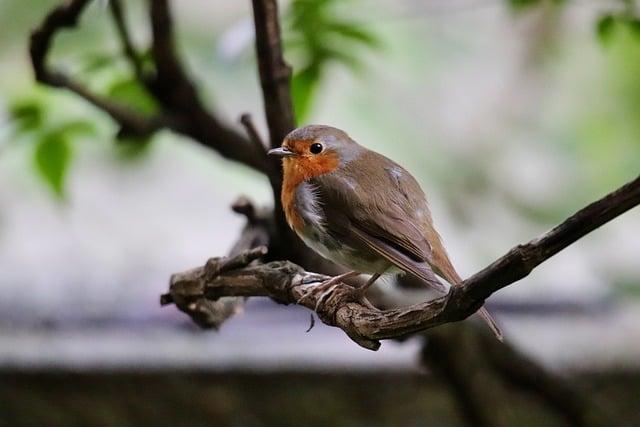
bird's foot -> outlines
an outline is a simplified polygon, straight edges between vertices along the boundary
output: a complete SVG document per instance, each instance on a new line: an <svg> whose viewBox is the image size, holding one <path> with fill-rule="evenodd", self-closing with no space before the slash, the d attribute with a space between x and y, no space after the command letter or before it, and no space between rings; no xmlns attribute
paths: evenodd
<svg viewBox="0 0 640 427"><path fill-rule="evenodd" d="M312 289L306 293L300 298L295 303L300 304L310 296L313 295L318 295L316 305L316 311L319 306L324 299L338 286L340 282L347 279L358 275L359 273L355 271L351 271L332 277L316 286Z"/></svg>

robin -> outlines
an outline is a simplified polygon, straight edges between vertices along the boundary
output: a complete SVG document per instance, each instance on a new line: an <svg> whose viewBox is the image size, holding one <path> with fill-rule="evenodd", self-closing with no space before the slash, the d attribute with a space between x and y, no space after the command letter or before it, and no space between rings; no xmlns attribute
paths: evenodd
<svg viewBox="0 0 640 427"><path fill-rule="evenodd" d="M331 261L352 270L330 280L322 285L329 285L361 273L371 274L370 278L360 290L361 296L382 274L397 274L410 273L437 291L446 292L446 286L440 281L439 276L454 286L462 281L449 259L440 237L435 229L425 195L415 178L401 166L384 156L358 144L343 131L329 126L311 125L296 129L286 136L281 147L270 150L268 154L283 157L283 181L281 200L287 222L307 246ZM488 311L483 306L477 312L487 323L498 339L502 340L502 333Z"/></svg>

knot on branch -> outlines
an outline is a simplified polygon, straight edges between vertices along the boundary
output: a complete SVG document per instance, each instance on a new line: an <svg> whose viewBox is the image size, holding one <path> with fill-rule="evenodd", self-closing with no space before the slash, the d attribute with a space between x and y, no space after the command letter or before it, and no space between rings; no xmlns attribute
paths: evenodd
<svg viewBox="0 0 640 427"><path fill-rule="evenodd" d="M209 259L206 263L204 267L205 280L212 281L217 277L227 272L243 268L249 265L253 261L267 254L268 250L266 246L259 246L254 248L244 251L232 257L218 257Z"/></svg>
<svg viewBox="0 0 640 427"><path fill-rule="evenodd" d="M251 224L256 224L258 219L256 209L252 202L248 198L244 196L240 196L232 205L231 207L233 211L246 217L247 221Z"/></svg>
<svg viewBox="0 0 640 427"><path fill-rule="evenodd" d="M266 254L268 250L264 245L241 252L237 256L212 258L202 267L195 268L184 272L173 274L170 279L169 293L162 295L160 299L161 305L167 305L173 303L182 311L189 315L195 323L204 328L216 328L229 317L242 308L236 298L219 298L224 295L209 296L208 291L208 284L216 281L228 274L246 268L250 263Z"/></svg>
<svg viewBox="0 0 640 427"><path fill-rule="evenodd" d="M287 305L296 300L296 295L292 292L296 286L303 284L305 270L296 264L286 261L273 261L264 265L265 268L261 276L262 284L274 300L279 303Z"/></svg>
<svg viewBox="0 0 640 427"><path fill-rule="evenodd" d="M447 322L454 322L463 320L475 313L483 306L485 302L484 298L474 296L463 286L452 286L447 294L444 296L433 301L442 301L443 307L441 313L446 315L447 319L442 319Z"/></svg>

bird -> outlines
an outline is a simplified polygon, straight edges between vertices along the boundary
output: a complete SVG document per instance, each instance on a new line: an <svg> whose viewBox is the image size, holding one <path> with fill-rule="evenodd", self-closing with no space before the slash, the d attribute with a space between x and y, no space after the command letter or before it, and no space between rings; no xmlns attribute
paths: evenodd
<svg viewBox="0 0 640 427"><path fill-rule="evenodd" d="M336 276L324 284L329 285L359 274L370 274L370 278L360 290L362 296L371 285L383 275L411 274L436 291L444 293L448 290L441 278L454 287L463 281L451 262L440 236L434 226L426 195L417 181L408 171L394 161L357 143L346 132L334 127L323 125L308 125L292 130L284 139L281 146L268 151L269 155L282 158L282 172L281 204L288 224L306 245L325 258L348 269L346 273ZM481 307L477 312L488 325L496 337L502 341L504 335L486 308Z"/></svg>

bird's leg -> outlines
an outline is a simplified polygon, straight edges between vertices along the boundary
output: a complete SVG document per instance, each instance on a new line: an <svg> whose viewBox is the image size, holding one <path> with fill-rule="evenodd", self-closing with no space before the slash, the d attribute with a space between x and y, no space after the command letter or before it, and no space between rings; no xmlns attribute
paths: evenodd
<svg viewBox="0 0 640 427"><path fill-rule="evenodd" d="M381 273L374 273L364 285L354 290L356 297L366 305L369 309L378 309L370 303L365 296L366 292L371 285L381 276Z"/></svg>
<svg viewBox="0 0 640 427"><path fill-rule="evenodd" d="M299 304L307 298L310 294L322 293L318 298L318 303L331 291L336 287L338 283L346 279L359 275L361 273L355 271L351 271L335 276L321 283L305 294L295 302Z"/></svg>
<svg viewBox="0 0 640 427"><path fill-rule="evenodd" d="M381 273L374 273L370 278L365 284L365 285L358 289L363 293L364 296L364 294L369 287L381 276Z"/></svg>

